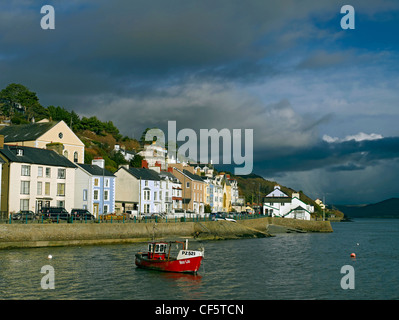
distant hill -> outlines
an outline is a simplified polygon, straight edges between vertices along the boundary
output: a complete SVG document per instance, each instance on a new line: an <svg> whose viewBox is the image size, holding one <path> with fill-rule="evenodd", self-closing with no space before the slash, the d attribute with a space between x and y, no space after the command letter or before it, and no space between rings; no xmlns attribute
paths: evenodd
<svg viewBox="0 0 399 320"><path fill-rule="evenodd" d="M334 206L344 213L346 217L353 218L399 218L399 198L392 198L377 203L365 205L336 205Z"/></svg>

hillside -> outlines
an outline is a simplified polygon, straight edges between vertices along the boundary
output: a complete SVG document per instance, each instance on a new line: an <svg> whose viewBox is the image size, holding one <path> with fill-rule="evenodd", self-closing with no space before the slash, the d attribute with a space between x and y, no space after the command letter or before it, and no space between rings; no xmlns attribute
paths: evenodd
<svg viewBox="0 0 399 320"><path fill-rule="evenodd" d="M399 198L392 198L377 203L365 205L336 205L336 207L344 213L346 217L353 218L399 218Z"/></svg>

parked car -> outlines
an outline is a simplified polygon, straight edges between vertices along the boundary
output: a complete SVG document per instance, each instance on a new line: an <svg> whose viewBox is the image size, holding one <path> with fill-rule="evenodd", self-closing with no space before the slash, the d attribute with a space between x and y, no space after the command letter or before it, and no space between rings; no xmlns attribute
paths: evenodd
<svg viewBox="0 0 399 320"><path fill-rule="evenodd" d="M70 213L68 213L66 209L62 207L45 207L41 209L40 208L40 213L41 213L44 219L49 219L54 222L60 220L69 220L71 216Z"/></svg>
<svg viewBox="0 0 399 320"><path fill-rule="evenodd" d="M76 209L76 208L71 210L71 216L72 216L74 220L95 220L95 216L90 213L87 209Z"/></svg>
<svg viewBox="0 0 399 320"><path fill-rule="evenodd" d="M38 218L38 214L37 216L33 211L27 210L23 210L16 213L12 214L12 220L21 220L23 221L27 219L28 220L34 220Z"/></svg>

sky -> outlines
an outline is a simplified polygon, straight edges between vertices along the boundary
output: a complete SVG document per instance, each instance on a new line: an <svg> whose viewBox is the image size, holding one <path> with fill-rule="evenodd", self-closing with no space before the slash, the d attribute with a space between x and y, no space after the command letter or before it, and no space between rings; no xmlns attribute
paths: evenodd
<svg viewBox="0 0 399 320"><path fill-rule="evenodd" d="M325 198L327 204L350 204L371 203L398 196L399 186L399 64L399 1L352 0L348 1L286 0L279 1L255 0L132 0L126 1L86 0L52 1L15 0L0 2L0 90L11 83L19 83L36 92L43 106L60 106L86 117L95 116L104 121L113 121L123 134L138 139L145 128L158 127L167 132L168 121L176 121L177 130L189 128L197 132L201 129L253 129L253 173L305 193L314 198ZM355 29L341 29L341 19L346 15L339 12L345 3L354 7ZM52 5L55 13L55 29L42 29L40 23L45 14L40 12L43 5Z"/></svg>

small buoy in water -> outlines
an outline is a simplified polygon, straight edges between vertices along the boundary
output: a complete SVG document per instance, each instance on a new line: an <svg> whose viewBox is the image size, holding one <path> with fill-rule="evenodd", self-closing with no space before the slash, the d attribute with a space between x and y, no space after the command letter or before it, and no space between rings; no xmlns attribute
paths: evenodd
<svg viewBox="0 0 399 320"><path fill-rule="evenodd" d="M355 258L356 258L356 254L355 253L351 253L350 257Z"/></svg>
<svg viewBox="0 0 399 320"><path fill-rule="evenodd" d="M52 259L52 255L48 255L48 259Z"/></svg>
<svg viewBox="0 0 399 320"><path fill-rule="evenodd" d="M357 243L357 246L359 246L359 243Z"/></svg>

